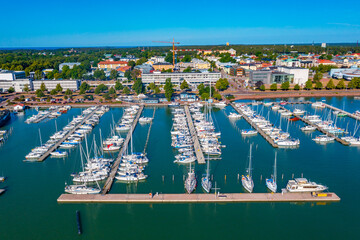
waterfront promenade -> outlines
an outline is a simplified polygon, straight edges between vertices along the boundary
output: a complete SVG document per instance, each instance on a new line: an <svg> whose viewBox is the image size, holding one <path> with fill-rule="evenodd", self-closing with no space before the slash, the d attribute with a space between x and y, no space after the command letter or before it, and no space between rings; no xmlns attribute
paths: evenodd
<svg viewBox="0 0 360 240"><path fill-rule="evenodd" d="M225 203L258 202L336 202L341 200L335 193L322 193L324 195L314 196L310 193L233 193L211 194L184 194L160 194L156 195L148 194L112 194L102 195L98 194L90 195L82 195L62 194L57 200L58 203Z"/></svg>

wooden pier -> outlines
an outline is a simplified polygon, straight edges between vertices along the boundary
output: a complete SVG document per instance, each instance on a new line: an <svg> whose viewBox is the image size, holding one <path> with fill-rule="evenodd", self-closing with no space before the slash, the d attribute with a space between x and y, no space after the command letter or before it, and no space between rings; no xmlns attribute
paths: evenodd
<svg viewBox="0 0 360 240"><path fill-rule="evenodd" d="M261 136L275 148L278 148L278 146L270 136L269 136L261 129L246 116L241 110L237 108L233 102L230 102L230 104L239 114L243 116L246 121L255 129L256 129Z"/></svg>
<svg viewBox="0 0 360 240"><path fill-rule="evenodd" d="M350 113L344 110L340 109L328 104L324 103L323 103L326 107L335 111L338 111L347 115L347 116L352 118L356 120L360 120L360 117L355 115L355 114Z"/></svg>
<svg viewBox="0 0 360 240"><path fill-rule="evenodd" d="M190 131L190 133L193 139L194 147L197 160L198 164L204 164L206 163L205 160L201 146L198 139L197 133L195 129L191 115L189 109L188 105L184 106L186 116Z"/></svg>
<svg viewBox="0 0 360 240"><path fill-rule="evenodd" d="M132 126L129 131L117 157L111 168L110 173L106 181L102 190L102 195L107 194L110 190L112 186L114 179L118 170L119 166L121 162L122 157L128 145L132 134L136 126L144 108L144 105L141 105L134 120L132 124Z"/></svg>
<svg viewBox="0 0 360 240"><path fill-rule="evenodd" d="M310 193L224 193L220 194L153 194L109 194L105 195L95 194L84 195L62 194L57 200L58 203L237 203L260 202L337 202L341 199L334 193L324 193L317 195L313 195Z"/></svg>
<svg viewBox="0 0 360 240"><path fill-rule="evenodd" d="M39 162L41 162L45 160L50 154L52 152L58 148L62 143L64 141L72 134L77 130L78 126L80 126L84 123L92 116L93 116L98 108L97 106L93 111L89 114L80 122L71 130L61 139L53 146L38 159L36 160Z"/></svg>
<svg viewBox="0 0 360 240"><path fill-rule="evenodd" d="M292 115L298 118L305 123L316 128L317 130L325 135L332 137L338 142L342 144L347 146L351 144L350 143L343 140L336 135L328 132L324 130L315 124L306 119L305 119L299 115L292 113ZM289 110L283 107L279 107L282 109L286 109L285 110L289 111Z"/></svg>

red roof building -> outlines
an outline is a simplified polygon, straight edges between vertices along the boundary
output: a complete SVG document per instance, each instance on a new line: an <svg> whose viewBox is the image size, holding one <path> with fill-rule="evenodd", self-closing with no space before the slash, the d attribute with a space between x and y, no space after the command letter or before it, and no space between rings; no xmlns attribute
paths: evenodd
<svg viewBox="0 0 360 240"><path fill-rule="evenodd" d="M98 68L101 69L118 69L116 68L127 66L128 62L124 61L102 61L98 63Z"/></svg>

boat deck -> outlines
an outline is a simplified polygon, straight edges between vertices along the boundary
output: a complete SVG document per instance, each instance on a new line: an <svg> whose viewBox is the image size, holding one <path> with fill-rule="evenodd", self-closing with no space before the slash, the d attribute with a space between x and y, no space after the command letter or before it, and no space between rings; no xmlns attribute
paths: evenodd
<svg viewBox="0 0 360 240"><path fill-rule="evenodd" d="M190 132L193 138L195 152L198 164L205 164L205 160L201 146L198 139L197 133L194 126L192 118L190 113L189 108L186 104L184 107L187 120L189 126Z"/></svg>
<svg viewBox="0 0 360 240"><path fill-rule="evenodd" d="M222 194L161 194L157 195L145 194L112 194L102 195L98 194L90 195L82 195L62 194L57 200L58 203L230 203L253 202L337 202L341 199L334 193L327 193L320 196L314 196L310 193L224 193Z"/></svg>
<svg viewBox="0 0 360 240"><path fill-rule="evenodd" d="M141 105L133 122L132 125L131 129L129 130L125 140L122 145L118 155L116 159L111 168L109 176L106 181L102 190L102 194L105 194L109 192L113 183L115 177L118 169L121 162L121 159L128 145L132 134L136 126L144 108L144 105Z"/></svg>

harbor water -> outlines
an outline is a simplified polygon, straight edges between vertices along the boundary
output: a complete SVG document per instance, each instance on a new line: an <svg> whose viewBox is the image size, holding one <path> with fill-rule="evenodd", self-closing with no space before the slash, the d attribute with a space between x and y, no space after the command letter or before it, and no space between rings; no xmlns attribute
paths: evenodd
<svg viewBox="0 0 360 240"><path fill-rule="evenodd" d="M338 203L247 203L225 204L204 203L188 204L58 204L56 200L64 191L65 183L71 183L71 174L81 169L79 148L69 150L69 156L63 159L48 158L43 162L24 162L25 156L33 148L40 145L39 128L43 143L55 132L55 122L59 131L84 109L74 108L56 119L46 120L36 124L26 124L25 119L37 112L33 110L27 110L24 115L13 115L10 123L1 129L13 129L5 144L0 146L0 174L8 178L0 184L0 188L5 188L6 192L0 196L0 239L88 239L223 239L227 238L270 239L359 239L360 190L360 147L345 146L335 141L325 145L317 144L312 139L320 132L304 133L299 129L305 125L301 121L289 122L269 107L258 106L251 107L276 125L289 132L292 137L300 139L300 147L294 149L274 148L261 136L242 137L240 131L251 126L243 119L233 121L226 116L231 112L235 112L230 105L221 110L214 108L212 114L217 132L221 131L221 144L226 146L222 151L221 159L210 161L210 172L214 182L221 193L237 192L246 193L241 184L241 177L245 172L248 163L249 145L253 143L252 164L253 168L254 192L267 192L265 181L273 172L274 156L277 151L278 192L293 177L303 177L329 187L329 192L334 192L342 199ZM188 170L187 166L174 163L175 152L171 146L172 113L168 107L158 107L156 111L146 151L149 162L144 172L149 178L144 182L128 184L115 181L110 193L184 193L184 178ZM99 123L88 136L88 145L91 152L93 139L100 145L100 128L103 139L110 136L112 122L118 122L123 114L123 108L112 108L102 116ZM305 98L301 101L316 101L323 100L329 104L352 113L360 109L360 101L350 97L335 97L331 98ZM135 152L143 152L150 124L138 124L133 135L133 147ZM353 133L357 121L348 117L336 118L336 125ZM206 165L194 164L198 183L195 193L203 193L201 186L201 176L205 173ZM312 115L316 110L309 105L285 105L289 109L300 108ZM81 211L82 235L77 234L76 210ZM315 113L325 119L328 115L329 109L317 109ZM151 117L155 108L146 107L141 115ZM300 99L286 99L290 101L297 101ZM107 156L117 156L117 152Z"/></svg>

